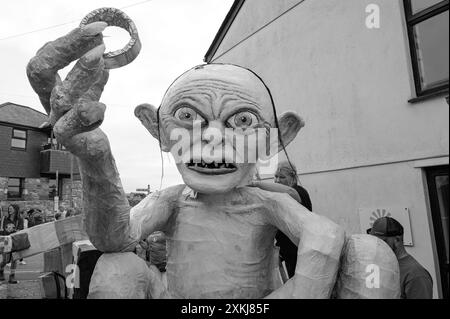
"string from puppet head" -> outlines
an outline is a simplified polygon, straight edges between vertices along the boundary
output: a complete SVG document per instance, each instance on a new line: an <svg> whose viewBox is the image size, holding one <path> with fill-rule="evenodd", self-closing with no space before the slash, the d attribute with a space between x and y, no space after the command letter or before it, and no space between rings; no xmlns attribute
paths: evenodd
<svg viewBox="0 0 450 319"><path fill-rule="evenodd" d="M159 190L160 192L162 188L162 186L164 175L164 161L162 147L161 139L160 120L160 113L161 105L157 110L157 121L158 135L158 139L160 151L160 156L162 165L161 168L161 174Z"/></svg>
<svg viewBox="0 0 450 319"><path fill-rule="evenodd" d="M285 146L283 141L281 137L281 132L279 126L278 118L274 101L273 97L270 90L266 84L260 76L253 71L247 68L244 68L253 74L259 79L266 89L269 95L271 101L275 122L275 126L277 130L278 135L278 139L286 156L288 162L293 172L294 170L295 174L297 174L296 170L295 170L293 165L288 154ZM235 66L243 68L243 67L236 65Z"/></svg>

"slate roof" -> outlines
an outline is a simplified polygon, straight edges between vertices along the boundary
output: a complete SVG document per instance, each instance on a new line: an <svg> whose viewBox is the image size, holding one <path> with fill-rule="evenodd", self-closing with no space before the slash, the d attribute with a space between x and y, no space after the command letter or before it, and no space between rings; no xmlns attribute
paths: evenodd
<svg viewBox="0 0 450 319"><path fill-rule="evenodd" d="M17 104L9 102L5 102L7 103L0 104L0 122L3 122L20 125L29 127L38 128L45 122L47 121L47 115L43 113L31 108L27 106Z"/></svg>

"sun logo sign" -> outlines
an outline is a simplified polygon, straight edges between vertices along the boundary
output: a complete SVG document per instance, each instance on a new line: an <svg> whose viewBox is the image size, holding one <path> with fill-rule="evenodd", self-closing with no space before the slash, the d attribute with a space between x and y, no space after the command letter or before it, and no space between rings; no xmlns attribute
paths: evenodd
<svg viewBox="0 0 450 319"><path fill-rule="evenodd" d="M370 220L370 227L372 227L374 222L378 219L382 217L391 217L391 213L389 212L385 209L377 209L371 213Z"/></svg>

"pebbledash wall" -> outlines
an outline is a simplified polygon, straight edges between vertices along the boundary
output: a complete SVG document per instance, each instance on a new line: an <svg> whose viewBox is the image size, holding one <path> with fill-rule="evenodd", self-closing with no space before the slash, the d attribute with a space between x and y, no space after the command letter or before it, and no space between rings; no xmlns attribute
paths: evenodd
<svg viewBox="0 0 450 319"><path fill-rule="evenodd" d="M349 233L365 233L365 229L361 229L359 212L360 208L403 206L409 208L413 246L406 248L432 275L434 283L434 297L442 297L439 269L424 167L449 165L449 108L444 95L414 103L407 102L415 96L414 83L403 4L401 0L381 0L375 1L380 8L380 29L368 29L365 24L367 6L372 1L352 0L276 0L235 1L234 16L231 10L205 58L209 63L231 63L249 68L261 76L271 91L279 116L283 111L294 110L305 119L306 125L292 144L287 147L290 158L298 167L301 183L310 191L314 212L327 216L346 228Z"/></svg>

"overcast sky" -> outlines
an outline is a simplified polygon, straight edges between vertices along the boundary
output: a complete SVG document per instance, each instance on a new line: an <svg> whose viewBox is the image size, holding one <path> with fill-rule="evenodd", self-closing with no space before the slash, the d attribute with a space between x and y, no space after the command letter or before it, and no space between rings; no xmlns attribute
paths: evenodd
<svg viewBox="0 0 450 319"><path fill-rule="evenodd" d="M203 58L221 24L232 4L233 0L152 0L148 1L136 0L91 0L87 1L47 0L17 0L13 1L2 1L0 15L0 68L2 72L0 90L0 103L12 102L29 106L45 113L26 77L25 68L28 61L42 45L67 33L77 26L83 17L92 10L103 7L121 8L135 23L138 30L142 45L141 53L134 62L124 67L111 71L109 80L101 99L108 107L102 128L108 135L125 191L130 192L150 184L152 189L159 189L162 165L158 144L134 116L134 107L141 103L148 103L158 106L166 89L176 77L188 69L203 62ZM117 28L107 28L104 32L107 51L121 49L129 40L128 33ZM163 188L183 182L171 158L165 154ZM59 73L64 77L70 66ZM41 30L56 25L60 26Z"/></svg>

